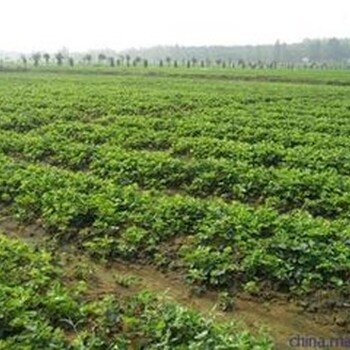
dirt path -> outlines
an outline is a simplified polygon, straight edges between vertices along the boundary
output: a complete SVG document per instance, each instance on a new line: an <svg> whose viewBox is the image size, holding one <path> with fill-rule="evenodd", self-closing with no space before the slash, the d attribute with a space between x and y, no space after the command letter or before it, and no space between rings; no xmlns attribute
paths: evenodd
<svg viewBox="0 0 350 350"><path fill-rule="evenodd" d="M82 255L69 252L74 247L65 247L62 251L63 256L68 254L70 261L67 272L74 270L75 266L84 263L91 268L92 280L92 292L98 294L109 292L116 292L130 295L142 290L163 294L166 298L196 310L205 315L213 315L219 320L235 320L241 322L243 327L247 327L251 332L256 333L261 326L266 326L275 341L277 350L290 349L289 340L295 335L331 338L345 336L345 330L331 323L331 315L313 314L303 312L301 307L279 300L264 302L252 300L239 296L235 298L235 306L233 312L221 312L217 307L217 295L213 293L208 293L201 297L190 294L189 288L176 273L163 273L152 267L120 262L115 262L107 267L97 263ZM4 217L0 215L0 231L10 236L32 243L43 242L47 236L44 231L37 226L31 226L21 227L8 217ZM123 276L136 276L139 283L126 288L117 285L114 275Z"/></svg>

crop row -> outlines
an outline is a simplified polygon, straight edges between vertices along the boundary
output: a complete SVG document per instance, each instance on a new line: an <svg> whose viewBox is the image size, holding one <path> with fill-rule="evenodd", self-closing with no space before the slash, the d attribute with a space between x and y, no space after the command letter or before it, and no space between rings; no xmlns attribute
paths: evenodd
<svg viewBox="0 0 350 350"><path fill-rule="evenodd" d="M74 141L74 147L90 149L88 153L94 153L93 145L108 144L113 144L131 149L162 150L168 150L173 156L184 156L203 159L214 157L247 162L252 165L263 166L284 166L317 170L334 169L341 174L348 175L350 172L348 147L350 146L350 139L345 139L349 144L339 141L340 145L331 147L324 139L321 144L308 143L291 147L287 147L276 141L257 140L253 143L208 137L181 137L176 132L172 133L168 131L136 130L132 127L124 126L118 129L115 127L105 128L101 126L89 124L55 124L49 129L45 129L41 132L24 135L8 131L2 131L0 145L2 150L23 151L30 153L46 148L46 153L52 152L55 147L59 147L63 143L68 145ZM77 142L83 143L80 147Z"/></svg>
<svg viewBox="0 0 350 350"><path fill-rule="evenodd" d="M188 278L192 283L225 288L234 284L241 286L251 282L267 284L280 291L306 292L316 288L336 287L343 289L348 288L350 268L350 227L347 220L335 220L331 222L320 218L312 218L308 213L301 211L281 215L274 209L267 207L254 208L235 202L228 204L216 199L197 199L184 195L166 195L155 191L145 192L134 186L120 186L109 180L105 180L83 173L74 173L49 166L18 163L2 156L0 164L0 193L2 203L11 207L19 218L26 220L40 219L49 232L75 232L76 240L93 255L109 259L120 257L134 259L139 256L153 261L158 264L167 264L176 261L177 266L185 271ZM167 243L168 249L162 251L162 243ZM180 239L180 243L174 244L174 239Z"/></svg>
<svg viewBox="0 0 350 350"><path fill-rule="evenodd" d="M190 159L175 158L167 152L154 152L127 150L112 145L94 146L78 143L53 143L44 139L28 139L20 146L16 147L17 138L13 143L7 139L8 150L4 145L5 152L20 152L21 157L31 162L35 161L46 162L62 167L75 170L84 169L102 178L107 178L119 185L126 185L136 183L143 188L169 189L183 192L199 197L214 195L222 196L228 200L238 200L245 203L254 203L259 204L267 202L280 211L284 212L299 208L309 211L313 216L321 216L333 219L339 217L347 218L350 205L350 177L337 174L332 168L328 169L322 164L317 168L319 163L315 162L316 170L304 168L302 161L299 168L277 167L266 167L273 159L272 149L263 144L260 150L256 147L256 154L248 150L245 154L251 157L251 163L245 159ZM259 162L265 166L258 166Z"/></svg>
<svg viewBox="0 0 350 350"><path fill-rule="evenodd" d="M290 86L265 84L262 90L261 85L239 84L229 85L218 82L214 85L207 83L201 86L196 86L179 80L168 83L162 79L133 80L129 78L119 78L122 83L126 83L123 88L109 80L104 81L72 78L63 81L55 77L55 83L32 76L32 80L21 80L9 87L5 80L0 82L1 97L0 102L0 129L13 130L25 132L48 125L54 121L67 122L73 120L79 120L83 122L90 122L103 117L112 117L113 120L122 117L134 116L167 120L165 125L167 129L178 128L177 121L186 129L192 126L182 119L203 124L214 124L213 128L217 127L219 132L227 134L231 126L238 130L249 128L290 130L297 134L308 132L330 135L337 137L341 135L346 136L350 134L348 123L349 106L347 100L347 90L341 89L300 87L293 90ZM220 87L221 94L216 93ZM160 85L167 88L160 89Z"/></svg>
<svg viewBox="0 0 350 350"><path fill-rule="evenodd" d="M54 135L58 139L65 139L84 142L98 143L124 140L134 147L167 148L178 138L212 139L217 142L236 141L253 144L261 142L278 143L280 147L288 148L299 146L307 146L324 149L350 146L350 138L346 135L332 135L325 132L304 131L289 129L283 126L276 128L267 128L255 126L240 126L221 122L218 116L216 121L204 122L201 117L190 119L175 118L171 119L165 118L146 118L134 116L112 116L98 119L93 123L83 123L78 121L56 122L31 131L29 135Z"/></svg>
<svg viewBox="0 0 350 350"><path fill-rule="evenodd" d="M1 309L0 320L0 349L33 349L37 350L56 349L76 350L87 349L101 350L108 349L118 349L123 350L141 348L204 349L210 344L213 348L236 349L255 349L267 350L272 348L271 340L264 334L254 337L248 332L240 330L235 324L224 324L214 323L212 319L206 318L177 304L172 304L145 291L129 297L104 293L91 301L87 294L89 287L88 282L76 278L67 285L64 282L67 276L63 268L57 267L66 265L63 260L44 250L36 251L25 244L18 241L9 239L0 233L0 305ZM71 278L77 276L84 266L76 266Z"/></svg>
<svg viewBox="0 0 350 350"><path fill-rule="evenodd" d="M296 133L305 133L309 132L331 135L335 137L350 135L350 128L348 124L348 116L345 114L328 114L323 117L315 117L310 115L310 111L307 110L303 113L296 114L292 113L264 111L250 111L238 109L230 113L224 109L217 111L206 111L200 110L192 112L190 116L185 112L175 112L171 115L159 113L159 116L150 116L146 113L125 113L117 114L95 110L79 111L72 106L58 112L53 107L50 112L44 113L40 111L30 112L5 113L1 118L0 125L0 129L9 130L15 130L21 132L26 132L42 126L49 125L53 121L71 121L69 120L92 121L97 120L104 117L113 116L113 118L136 116L145 117L148 124L152 124L154 120L168 130L182 127L187 128L192 123L199 119L204 123L209 125L214 123L218 130L232 131L232 127L238 130L247 128L270 129L280 129L292 131ZM231 128L231 130L225 130L225 128Z"/></svg>

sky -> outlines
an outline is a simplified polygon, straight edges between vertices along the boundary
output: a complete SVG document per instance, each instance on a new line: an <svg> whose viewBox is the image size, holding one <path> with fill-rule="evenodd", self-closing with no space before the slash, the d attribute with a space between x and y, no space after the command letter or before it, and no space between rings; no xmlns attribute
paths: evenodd
<svg viewBox="0 0 350 350"><path fill-rule="evenodd" d="M306 38L350 37L350 0L217 0L213 1L197 0L178 0L174 1L158 0L37 0L0 0L0 50L25 52L42 51L54 52L66 46L71 51L85 51L91 49L109 49L119 50L160 45L219 45L272 44L278 39L283 42L299 42Z"/></svg>

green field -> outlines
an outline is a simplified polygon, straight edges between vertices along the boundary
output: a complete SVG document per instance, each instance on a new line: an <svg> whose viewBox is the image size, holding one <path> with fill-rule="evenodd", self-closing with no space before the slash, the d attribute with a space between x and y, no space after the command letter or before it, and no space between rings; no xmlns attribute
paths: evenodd
<svg viewBox="0 0 350 350"><path fill-rule="evenodd" d="M288 334L319 331L315 336L344 336L350 329L348 310L350 289L350 71L252 71L215 69L133 68L116 69L75 67L71 69L43 68L19 72L12 68L0 73L0 177L1 231L16 239L0 238L0 349L279 349L288 348ZM118 274L117 264L136 265L166 276L175 283L163 284L172 297L170 302L152 294L161 290L141 291L131 286L134 278L118 277L114 287L98 289L83 273L74 273L67 277L69 265L62 257L68 255L73 262L81 255L87 270L89 265L106 266ZM272 321L256 314L259 326L229 325L229 321L240 321L240 312L244 312L244 299L258 307L267 302L270 314L284 302L283 317ZM234 310L212 322L208 309L195 307L175 295L175 284L204 304L214 298L221 312ZM275 346L257 330L261 325L269 326ZM316 318L323 325L308 328ZM299 306L302 313L289 311L292 306ZM145 289L151 286L145 274ZM276 328L285 322L285 329Z"/></svg>

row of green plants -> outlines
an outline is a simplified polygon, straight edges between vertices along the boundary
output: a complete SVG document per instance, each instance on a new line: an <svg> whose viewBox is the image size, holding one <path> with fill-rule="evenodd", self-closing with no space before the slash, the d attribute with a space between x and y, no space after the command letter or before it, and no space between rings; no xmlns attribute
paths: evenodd
<svg viewBox="0 0 350 350"><path fill-rule="evenodd" d="M31 133L24 135L11 131L1 131L0 149L5 152L22 153L29 157L39 158L49 156L65 159L70 163L69 153L77 153L81 155L83 164L72 164L72 167L82 168L98 152L101 145L112 148L114 146L132 150L163 150L175 157L181 157L201 159L212 158L246 162L254 166L280 166L320 171L332 169L343 175L350 175L348 146L344 145L332 147L324 142L320 145L309 144L286 147L275 141L262 141L254 143L216 139L211 137L178 137L176 133L157 131L148 131L146 136L144 130L136 130L125 127L118 130L99 126L84 125L80 130L68 123L60 125L54 125L43 133ZM79 136L75 137L78 132Z"/></svg>
<svg viewBox="0 0 350 350"><path fill-rule="evenodd" d="M126 129L144 129L151 139L163 139L179 137L184 138L211 138L215 141L239 141L253 144L264 141L279 143L281 147L314 146L323 148L330 147L349 147L349 137L350 131L345 117L342 124L339 119L328 118L317 128L317 119L309 121L310 125L302 122L302 118L295 123L289 120L295 116L289 116L285 119L271 124L271 118L259 114L259 118L253 118L248 115L239 118L235 116L226 117L219 115L207 117L197 112L188 119L181 115L162 116L162 111L158 116L152 117L127 115L121 116L103 116L104 112L97 109L83 112L86 119L79 122L79 113L72 111L66 111L67 115L55 119L52 124L52 115L43 117L38 114L18 113L13 117L6 115L1 118L0 129L21 132L33 131L35 136L37 128L39 134L54 133L56 128L61 129L74 129L83 133L82 137L87 136L90 140L99 139L99 130L108 127L103 133L107 141L124 136ZM101 118L93 118L94 113ZM92 124L86 122L92 120ZM305 120L308 116L303 116Z"/></svg>
<svg viewBox="0 0 350 350"><path fill-rule="evenodd" d="M348 110L347 89L339 87L298 85L292 86L281 84L263 84L259 83L249 84L240 83L232 84L219 80L201 80L201 84L196 85L181 77L174 77L170 80L159 77L121 76L113 77L113 81L102 76L87 76L49 75L50 79L40 74L5 75L0 83L2 98L0 109L1 120L0 127L25 131L49 123L50 119L67 121L72 118L84 121L104 116L133 116L172 117L187 116L192 120L212 121L239 125L265 128L288 127L296 130L330 133L335 136L342 134L348 135L349 130L346 124ZM8 83L14 81L10 88Z"/></svg>
<svg viewBox="0 0 350 350"><path fill-rule="evenodd" d="M94 146L82 143L73 143L53 142L49 139L31 138L9 138L0 147L5 151L10 152L31 162L39 161L74 170L88 169L91 173L103 178L111 179L119 185L137 184L143 188L167 189L184 192L196 196L204 197L212 195L221 196L227 200L238 200L245 203L261 204L266 202L283 212L299 208L309 211L313 216L321 216L333 219L339 217L347 218L350 201L350 181L348 177L337 173L334 169L326 169L311 170L301 164L299 168L277 167L267 167L273 164L274 159L272 146L262 145L255 153L247 151L252 158L251 162L212 157L208 159L191 159L175 158L167 152L131 151L111 145Z"/></svg>
<svg viewBox="0 0 350 350"><path fill-rule="evenodd" d="M312 151L339 148L347 148L350 144L348 131L344 130L344 136L337 131L337 135L333 135L325 131L317 132L312 129L308 130L302 130L282 124L278 127L260 126L253 118L252 125L239 125L232 116L231 123L220 116L206 122L204 116L197 115L191 118L181 117L156 117L134 116L109 116L98 118L90 123L73 120L60 120L33 130L29 135L34 136L48 135L58 140L67 140L94 143L109 142L122 143L130 147L156 149L173 147L179 140L187 140L187 142L206 143L210 142L218 147L225 148L225 143L242 144L246 147L261 143L275 144L277 148L281 150L304 146L314 150ZM330 118L328 125L334 123ZM11 125L10 129L15 130Z"/></svg>
<svg viewBox="0 0 350 350"><path fill-rule="evenodd" d="M152 133L156 132L168 132L168 136L186 137L193 138L206 137L226 141L240 141L254 144L262 141L279 143L282 147L292 147L304 145L314 145L323 148L330 146L349 146L349 132L348 127L343 127L343 131L336 130L333 134L324 130L322 132L311 129L303 130L289 126L288 120L281 121L278 127L271 127L267 125L260 126L258 122L254 118L250 125L241 125L236 121L234 116L230 116L228 121L220 115L212 116L207 121L204 115L195 115L190 118L182 117L172 118L160 118L125 116L118 118L100 118L101 124L110 122L110 128L114 128L117 138L121 128L142 129ZM335 123L330 117L328 124ZM246 119L251 118L246 115ZM158 134L162 137L162 133Z"/></svg>
<svg viewBox="0 0 350 350"><path fill-rule="evenodd" d="M1 202L11 208L18 219L27 222L39 219L48 232L66 237L88 251L94 257L108 261L117 258L136 260L140 258L166 268L177 268L184 272L191 284L223 289L235 286L239 290L254 283L259 288L267 288L279 291L304 294L319 289L334 288L344 293L349 293L350 229L349 221L344 219L331 221L311 217L306 211L298 210L282 215L269 206L254 207L236 202L228 204L218 199L198 199L184 195L168 195L155 191L141 191L136 185L126 186L116 185L114 181L103 179L81 172L76 173L45 165L19 163L1 156L0 187Z"/></svg>
<svg viewBox="0 0 350 350"><path fill-rule="evenodd" d="M248 332L239 328L235 323L217 323L211 317L204 318L195 312L151 294L146 291L127 297L105 292L94 298L89 295L89 283L81 278L68 282L64 262L59 256L44 249L35 249L17 240L11 239L0 233L0 350L15 349L37 350L58 349L62 350L151 349L258 349L265 350L274 348L272 342L265 332L255 337Z"/></svg>

